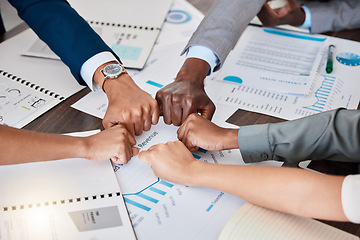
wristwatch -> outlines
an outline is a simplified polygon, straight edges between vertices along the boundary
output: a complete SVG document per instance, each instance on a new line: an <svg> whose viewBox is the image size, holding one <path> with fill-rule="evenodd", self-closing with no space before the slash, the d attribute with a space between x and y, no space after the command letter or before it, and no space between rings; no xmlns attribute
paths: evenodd
<svg viewBox="0 0 360 240"><path fill-rule="evenodd" d="M100 70L104 76L104 80L101 87L104 92L104 85L105 81L109 79L113 79L117 78L121 75L125 73L127 73L125 69L122 65L118 64L108 64L110 65L106 65L103 69Z"/></svg>

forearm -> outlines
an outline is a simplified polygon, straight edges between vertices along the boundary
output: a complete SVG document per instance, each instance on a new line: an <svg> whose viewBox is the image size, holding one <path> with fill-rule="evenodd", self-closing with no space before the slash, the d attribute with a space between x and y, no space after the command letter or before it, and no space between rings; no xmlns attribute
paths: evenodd
<svg viewBox="0 0 360 240"><path fill-rule="evenodd" d="M213 51L220 59L220 62L223 63L228 54L235 45L242 33L250 22L257 14L266 0L218 0L211 8L188 43L185 49L192 45L199 45L207 47Z"/></svg>
<svg viewBox="0 0 360 240"><path fill-rule="evenodd" d="M360 15L358 14L360 9L360 2L357 0L345 0L343 1L329 1L325 3L315 1L306 3L306 6L310 9L312 22L311 32L316 33L332 31L336 31L348 29L352 29L359 28L360 24Z"/></svg>
<svg viewBox="0 0 360 240"><path fill-rule="evenodd" d="M78 13L64 0L45 1L39 0L8 0L17 10L19 15L29 26L61 59L70 69L75 78L82 84L85 84L80 77L80 70L83 63L97 53L108 51L112 51L100 37Z"/></svg>
<svg viewBox="0 0 360 240"><path fill-rule="evenodd" d="M0 142L2 142L0 149L0 165L14 164L38 161L43 161L79 157L86 158L86 145L83 138L54 134L39 133L25 130L22 130L0 125Z"/></svg>
<svg viewBox="0 0 360 240"><path fill-rule="evenodd" d="M184 63L178 73L175 81L189 81L195 85L197 85L203 88L204 88L204 80L207 75L208 71L209 73L210 68L209 64L203 60L195 58L188 58Z"/></svg>
<svg viewBox="0 0 360 240"><path fill-rule="evenodd" d="M339 161L345 161L360 162L360 128L360 111L341 109L325 112L296 120L266 125L240 127L238 138L239 147L245 162L257 162L271 159L288 162L298 162L304 160L318 160L323 159Z"/></svg>
<svg viewBox="0 0 360 240"><path fill-rule="evenodd" d="M191 179L190 186L198 186L210 188L229 193L257 205L284 212L307 217L341 221L348 221L342 209L341 200L341 188L343 177L325 175L298 169L255 166L244 166L218 165L206 163L201 163L202 166L196 167L197 171L192 175Z"/></svg>

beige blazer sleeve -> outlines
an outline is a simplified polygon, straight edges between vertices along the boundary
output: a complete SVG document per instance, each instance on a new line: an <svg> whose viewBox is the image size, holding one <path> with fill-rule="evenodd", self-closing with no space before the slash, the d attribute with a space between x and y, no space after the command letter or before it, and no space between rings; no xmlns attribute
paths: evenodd
<svg viewBox="0 0 360 240"><path fill-rule="evenodd" d="M249 23L258 13L265 2L265 0L217 0L202 21L197 29L192 36L183 53L191 46L198 45L210 48L220 59L220 64L214 69L217 70L224 61L230 51L235 45L243 31Z"/></svg>

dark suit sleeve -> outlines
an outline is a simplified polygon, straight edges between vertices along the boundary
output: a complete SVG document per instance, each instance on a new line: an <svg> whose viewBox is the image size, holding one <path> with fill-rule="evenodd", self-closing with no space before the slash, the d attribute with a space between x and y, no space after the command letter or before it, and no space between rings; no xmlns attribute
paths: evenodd
<svg viewBox="0 0 360 240"><path fill-rule="evenodd" d="M80 75L80 70L83 63L96 54L105 51L112 51L81 16L71 7L67 1L63 0L8 0L17 10L19 15L34 31L61 59L66 65L70 68L71 72L81 85L86 85L85 84Z"/></svg>
<svg viewBox="0 0 360 240"><path fill-rule="evenodd" d="M241 153L245 162L250 163L273 159L290 163L294 163L304 160L319 160L324 159L337 161L360 162L360 111L356 110L337 109L313 115L300 119L278 123L240 127L238 135L238 142Z"/></svg>

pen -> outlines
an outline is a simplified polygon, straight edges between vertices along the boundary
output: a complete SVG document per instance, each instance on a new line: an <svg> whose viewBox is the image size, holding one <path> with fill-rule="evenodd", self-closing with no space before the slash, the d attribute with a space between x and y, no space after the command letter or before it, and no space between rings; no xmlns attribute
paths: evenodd
<svg viewBox="0 0 360 240"><path fill-rule="evenodd" d="M328 52L328 54L326 66L326 71L327 73L331 73L333 70L333 54L335 47L334 45L329 45Z"/></svg>

